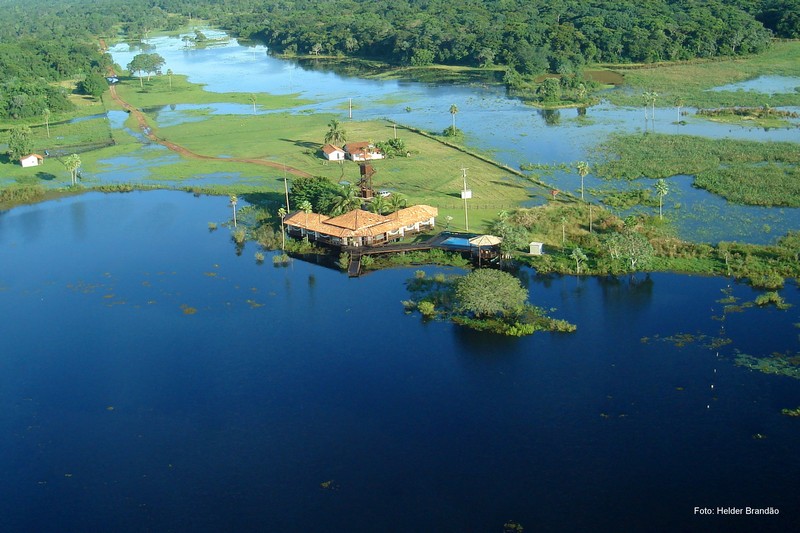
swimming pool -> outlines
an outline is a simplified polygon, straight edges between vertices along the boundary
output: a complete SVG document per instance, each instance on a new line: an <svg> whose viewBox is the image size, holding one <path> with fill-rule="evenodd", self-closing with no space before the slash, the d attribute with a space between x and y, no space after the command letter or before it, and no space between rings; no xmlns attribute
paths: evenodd
<svg viewBox="0 0 800 533"><path fill-rule="evenodd" d="M450 246L455 247L462 248L468 250L472 247L469 242L469 238L461 237L449 237L443 241L442 240L442 245Z"/></svg>

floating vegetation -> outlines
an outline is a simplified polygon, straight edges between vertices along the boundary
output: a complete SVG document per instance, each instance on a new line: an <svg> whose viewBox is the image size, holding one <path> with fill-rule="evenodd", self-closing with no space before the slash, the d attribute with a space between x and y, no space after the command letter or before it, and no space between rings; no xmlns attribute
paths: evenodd
<svg viewBox="0 0 800 533"><path fill-rule="evenodd" d="M335 483L335 481L331 479L320 483L320 487L325 490L334 491L339 489L339 485Z"/></svg>
<svg viewBox="0 0 800 533"><path fill-rule="evenodd" d="M793 409L791 409L785 408L781 410L781 413L786 416L795 417L800 417L800 407L797 408Z"/></svg>
<svg viewBox="0 0 800 533"><path fill-rule="evenodd" d="M503 526L503 533L522 533L524 530L523 526L517 522L512 520L508 520Z"/></svg>
<svg viewBox="0 0 800 533"><path fill-rule="evenodd" d="M679 349L691 344L700 344L701 346L710 350L715 350L721 347L732 343L732 339L725 337L716 337L703 334L680 333L670 336L661 338L656 335L656 339L671 343Z"/></svg>
<svg viewBox="0 0 800 533"><path fill-rule="evenodd" d="M209 222L208 225L209 232L213 232L213 231L217 230L218 226L217 223L213 222Z"/></svg>
<svg viewBox="0 0 800 533"><path fill-rule="evenodd" d="M754 302L756 306L763 307L769 305L773 305L780 310L784 310L790 308L792 304L787 304L783 298L776 292L772 291L757 296Z"/></svg>
<svg viewBox="0 0 800 533"><path fill-rule="evenodd" d="M265 306L265 304L257 302L257 301L250 299L249 299L245 302L253 309Z"/></svg>
<svg viewBox="0 0 800 533"><path fill-rule="evenodd" d="M274 266L283 266L288 265L291 257L287 254L283 253L283 254L274 255L272 259Z"/></svg>
<svg viewBox="0 0 800 533"><path fill-rule="evenodd" d="M265 258L264 254L260 252L256 252L254 256L257 264L261 264L264 262L264 258Z"/></svg>
<svg viewBox="0 0 800 533"><path fill-rule="evenodd" d="M204 275L208 277L213 277L217 276L217 273L215 272L204 272Z"/></svg>
<svg viewBox="0 0 800 533"><path fill-rule="evenodd" d="M777 352L765 357L757 357L750 355L741 353L737 354L735 361L736 365L759 371L763 373L781 375L796 379L800 379L800 353L786 353L782 354Z"/></svg>
<svg viewBox="0 0 800 533"><path fill-rule="evenodd" d="M191 315L196 314L198 310L195 308L184 304L180 306L182 310L184 315Z"/></svg>

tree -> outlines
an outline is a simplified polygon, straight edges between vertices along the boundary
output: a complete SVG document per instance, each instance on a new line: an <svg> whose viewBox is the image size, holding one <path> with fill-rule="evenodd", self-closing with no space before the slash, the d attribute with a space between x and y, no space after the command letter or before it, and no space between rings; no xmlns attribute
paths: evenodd
<svg viewBox="0 0 800 533"><path fill-rule="evenodd" d="M285 207L280 207L277 211L277 215L279 216L281 224L282 246L282 250L285 250L285 236L284 223L284 219L287 214Z"/></svg>
<svg viewBox="0 0 800 533"><path fill-rule="evenodd" d="M585 253L579 247L575 247L571 252L570 256L576 263L576 274L579 274L581 270L581 265L588 259Z"/></svg>
<svg viewBox="0 0 800 533"><path fill-rule="evenodd" d="M169 87L171 91L172 89L172 77L173 73L172 69L167 69L167 73L169 82Z"/></svg>
<svg viewBox="0 0 800 533"><path fill-rule="evenodd" d="M77 86L78 91L86 95L91 96L96 99L99 99L108 87L108 84L105 77L97 72L91 72L80 81Z"/></svg>
<svg viewBox="0 0 800 533"><path fill-rule="evenodd" d="M334 198L331 208L330 213L333 216L337 216L348 212L358 208L361 206L361 199L358 195L359 191L353 184L347 184L340 187Z"/></svg>
<svg viewBox="0 0 800 533"><path fill-rule="evenodd" d="M249 96L249 100L251 101L253 108L253 114L256 114L256 108L257 98L256 94L250 92Z"/></svg>
<svg viewBox="0 0 800 533"><path fill-rule="evenodd" d="M515 277L503 271L491 269L478 269L458 280L455 286L455 297L458 309L462 312L470 313L478 317L485 317L514 314L522 309L528 298L528 292Z"/></svg>
<svg viewBox="0 0 800 533"><path fill-rule="evenodd" d="M238 200L237 196L233 194L229 196L229 203L232 208L233 213L233 217L234 227L237 227L236 206L237 206Z"/></svg>
<svg viewBox="0 0 800 533"><path fill-rule="evenodd" d="M341 128L340 121L333 119L328 124L329 129L324 138L324 143L338 146L342 146L346 141L346 134L345 130Z"/></svg>
<svg viewBox="0 0 800 533"><path fill-rule="evenodd" d="M614 233L608 236L605 240L605 244L612 259L618 259L624 262L629 271L634 272L640 267L646 265L652 258L654 254L654 249L646 237L632 230L627 230L622 233Z"/></svg>
<svg viewBox="0 0 800 533"><path fill-rule="evenodd" d="M406 198L402 195L395 192L389 196L388 204L391 212L395 212L406 207L407 207L408 203Z"/></svg>
<svg viewBox="0 0 800 533"><path fill-rule="evenodd" d="M306 227L308 224L308 216L312 211L313 209L311 204L308 200L304 200L298 203L298 208L306 214L305 219Z"/></svg>
<svg viewBox="0 0 800 533"><path fill-rule="evenodd" d="M71 185L77 185L77 178L79 169L82 163L80 157L76 154L71 154L64 159L63 163L68 171L70 172L71 180Z"/></svg>
<svg viewBox="0 0 800 533"><path fill-rule="evenodd" d="M576 167L581 178L581 199L584 200L584 180L585 176L589 174L590 170L589 164L585 161L581 161L577 163Z"/></svg>
<svg viewBox="0 0 800 533"><path fill-rule="evenodd" d="M137 73L140 81L140 87L143 87L143 75L146 70L148 62L146 58L147 54L136 54L128 64L126 68L132 73Z"/></svg>
<svg viewBox="0 0 800 533"><path fill-rule="evenodd" d="M132 58L131 62L127 64L127 69L132 73L136 72L139 73L140 87L143 87L142 77L144 73L147 73L149 82L151 74L158 72L165 63L165 61L163 57L156 53L150 54L145 53L141 54L138 54Z"/></svg>
<svg viewBox="0 0 800 533"><path fill-rule="evenodd" d="M663 201L663 197L667 195L669 191L668 185L664 179L658 179L655 184L654 188L659 197L659 218L663 219L662 209Z"/></svg>
<svg viewBox="0 0 800 533"><path fill-rule="evenodd" d="M655 117L654 110L656 101L659 95L653 91L647 91L642 94L645 104L645 119L647 120L648 116L647 115L647 108L648 104L652 109L651 118L653 121Z"/></svg>
<svg viewBox="0 0 800 533"><path fill-rule="evenodd" d="M8 148L7 152L10 160L15 161L20 159L25 156L29 155L32 151L32 132L28 126L17 126L10 130L8 141Z"/></svg>
<svg viewBox="0 0 800 533"><path fill-rule="evenodd" d="M390 207L385 197L379 195L373 198L369 204L369 208L372 212L377 214L382 215L388 211Z"/></svg>
<svg viewBox="0 0 800 533"><path fill-rule="evenodd" d="M547 78L541 83L537 89L537 95L542 102L558 102L561 98L561 86L557 78Z"/></svg>
<svg viewBox="0 0 800 533"><path fill-rule="evenodd" d="M452 104L449 109L449 111L452 117L452 128L454 132L456 130L455 117L459 110L456 104Z"/></svg>

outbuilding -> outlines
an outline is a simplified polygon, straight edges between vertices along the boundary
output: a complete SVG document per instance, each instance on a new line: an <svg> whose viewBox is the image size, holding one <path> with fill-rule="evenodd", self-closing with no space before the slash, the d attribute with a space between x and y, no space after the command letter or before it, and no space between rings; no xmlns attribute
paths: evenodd
<svg viewBox="0 0 800 533"><path fill-rule="evenodd" d="M21 166L25 168L37 166L42 165L44 161L44 157L38 154L31 154L20 158L20 162Z"/></svg>

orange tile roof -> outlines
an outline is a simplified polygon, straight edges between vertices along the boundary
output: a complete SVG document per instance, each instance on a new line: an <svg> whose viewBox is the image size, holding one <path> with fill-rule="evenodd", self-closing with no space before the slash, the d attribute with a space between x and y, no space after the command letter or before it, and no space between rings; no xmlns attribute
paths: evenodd
<svg viewBox="0 0 800 533"><path fill-rule="evenodd" d="M337 151L344 152L342 149L334 145L330 144L326 144L321 148L324 153L329 155Z"/></svg>
<svg viewBox="0 0 800 533"><path fill-rule="evenodd" d="M392 214L384 216L359 209L354 210L340 216L332 218L320 214L312 213L307 214L302 211L297 211L287 216L284 221L286 224L323 234L340 238L352 237L375 236L393 231L435 218L438 214L438 209L434 207L425 205L418 205L402 209Z"/></svg>

